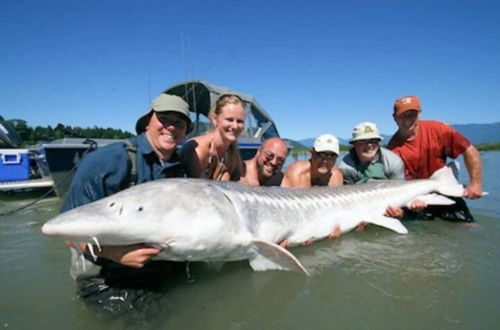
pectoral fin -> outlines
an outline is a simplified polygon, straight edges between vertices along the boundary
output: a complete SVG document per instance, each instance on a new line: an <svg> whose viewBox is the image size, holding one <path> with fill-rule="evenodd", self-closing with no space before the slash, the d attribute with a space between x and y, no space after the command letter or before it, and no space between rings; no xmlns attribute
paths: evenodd
<svg viewBox="0 0 500 330"><path fill-rule="evenodd" d="M380 216L374 216L370 218L372 219L366 220L365 221L365 222L374 224L394 231L400 234L406 234L409 232L406 228L398 219L394 218L388 217L382 215Z"/></svg>
<svg viewBox="0 0 500 330"><path fill-rule="evenodd" d="M455 204L455 201L442 195L441 195L434 193L430 193L430 194L419 196L414 199L423 201L428 205L450 205ZM409 202L408 203L408 207L413 201L413 200Z"/></svg>
<svg viewBox="0 0 500 330"><path fill-rule="evenodd" d="M255 271L274 270L285 270L294 271L308 275L309 274L296 257L287 250L276 244L260 240L255 240L251 243L257 248L257 254L254 258L250 259L250 265Z"/></svg>

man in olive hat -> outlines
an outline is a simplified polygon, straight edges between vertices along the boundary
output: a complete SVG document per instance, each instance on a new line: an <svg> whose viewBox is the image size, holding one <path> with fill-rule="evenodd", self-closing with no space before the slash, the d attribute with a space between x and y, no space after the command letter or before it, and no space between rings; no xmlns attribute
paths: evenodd
<svg viewBox="0 0 500 330"><path fill-rule="evenodd" d="M83 158L74 177L64 200L62 212L87 204L113 194L134 185L158 179L185 176L184 169L175 148L185 137L191 126L188 104L180 97L163 93L154 100L146 114L139 118L136 124L137 135L126 143L120 142L99 148ZM150 299L147 293L148 289L156 287L179 269L184 269L183 263L149 260L160 253L160 249L143 245L90 247L86 244L76 244L68 241L72 254L71 274L78 284L78 294L88 302L103 305L106 310L119 314L136 307L135 303L140 301L144 302Z"/></svg>

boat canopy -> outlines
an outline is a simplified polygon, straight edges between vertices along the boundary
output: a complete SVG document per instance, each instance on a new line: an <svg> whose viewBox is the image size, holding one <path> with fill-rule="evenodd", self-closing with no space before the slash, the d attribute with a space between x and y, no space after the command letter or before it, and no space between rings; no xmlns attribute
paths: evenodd
<svg viewBox="0 0 500 330"><path fill-rule="evenodd" d="M189 105L195 117L194 121L194 129L190 136L198 135L207 129L210 123L208 116L211 107L221 95L228 94L236 94L244 101L246 110L245 129L239 139L242 143L246 140L256 140L261 142L270 137L280 137L274 122L271 117L258 103L254 97L225 87L218 86L199 80L187 81L172 86L166 89L163 93L176 95L182 97Z"/></svg>
<svg viewBox="0 0 500 330"><path fill-rule="evenodd" d="M6 121L1 117L0 118L0 148L15 148L19 147L22 143L22 140L12 124Z"/></svg>

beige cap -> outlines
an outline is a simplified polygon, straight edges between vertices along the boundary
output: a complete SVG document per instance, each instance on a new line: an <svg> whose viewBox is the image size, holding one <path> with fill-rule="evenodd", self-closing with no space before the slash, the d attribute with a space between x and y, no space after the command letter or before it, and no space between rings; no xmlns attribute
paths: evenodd
<svg viewBox="0 0 500 330"><path fill-rule="evenodd" d="M168 94L162 93L158 97L154 99L148 110L147 114L146 114L139 118L136 124L136 131L138 135L145 131L147 126L149 122L150 115L152 111L159 112L175 112L183 114L186 117L188 125L187 126L187 133L191 130L192 125L189 114L190 113L188 104L180 97L175 95Z"/></svg>
<svg viewBox="0 0 500 330"><path fill-rule="evenodd" d="M376 139L383 140L383 137L381 136L380 135L376 125L374 123L368 122L363 122L354 127L354 128L352 132L352 138L349 142L351 143L355 141L361 140Z"/></svg>
<svg viewBox="0 0 500 330"><path fill-rule="evenodd" d="M339 155L339 143L338 139L334 136L330 134L324 134L316 138L315 142L313 147L316 152L320 152L327 151L333 152L338 155Z"/></svg>

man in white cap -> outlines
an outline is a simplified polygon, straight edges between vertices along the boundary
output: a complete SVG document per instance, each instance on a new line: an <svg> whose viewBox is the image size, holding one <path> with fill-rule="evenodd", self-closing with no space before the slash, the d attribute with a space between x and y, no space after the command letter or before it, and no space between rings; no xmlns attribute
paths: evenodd
<svg viewBox="0 0 500 330"><path fill-rule="evenodd" d="M283 179L281 186L286 187L301 188L305 188L313 186L337 186L343 184L343 175L335 165L337 159L339 154L339 143L337 138L330 134L323 134L316 139L313 147L310 151L311 156L310 160L298 161L290 165L287 170Z"/></svg>
<svg viewBox="0 0 500 330"><path fill-rule="evenodd" d="M370 122L363 122L354 127L352 134L352 138L349 142L354 146L344 158L343 158L338 167L343 174L344 184L360 184L365 183L370 180L391 179L395 179L404 180L404 165L400 157L387 149L380 147L379 143L383 140L375 124ZM387 216L399 218L403 217L403 212L402 208L389 206L386 211Z"/></svg>
<svg viewBox="0 0 500 330"><path fill-rule="evenodd" d="M64 200L62 212L87 204L125 189L129 186L163 178L183 177L185 172L175 148L185 137L191 126L188 104L180 97L166 94L162 94L154 100L146 114L139 118L136 124L137 136L126 143L118 142L98 149L85 156L79 166ZM88 245L67 242L72 251L72 260L71 273L77 284L78 295L87 302L102 306L106 310L118 315L137 307L135 302L146 302L151 297L149 289L159 286L165 280L184 269L184 264L164 261L149 261L162 250L141 244L126 246L110 246L94 247L92 253Z"/></svg>

